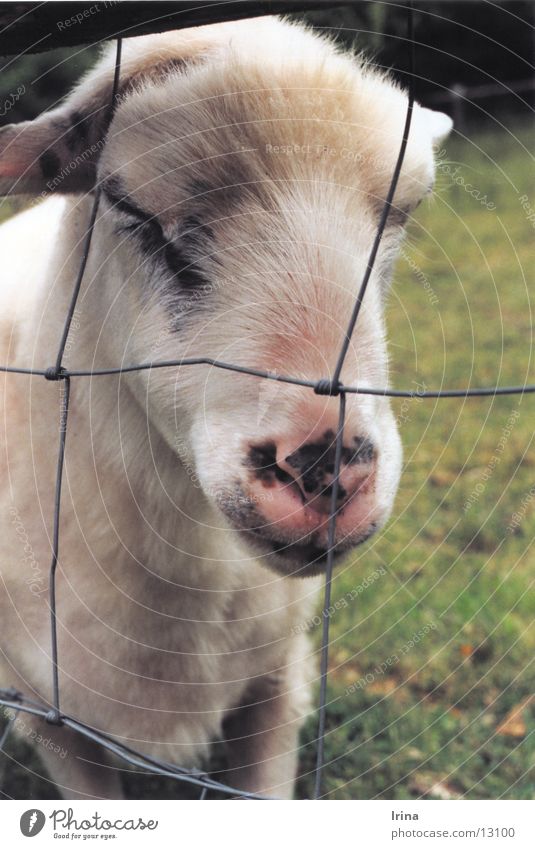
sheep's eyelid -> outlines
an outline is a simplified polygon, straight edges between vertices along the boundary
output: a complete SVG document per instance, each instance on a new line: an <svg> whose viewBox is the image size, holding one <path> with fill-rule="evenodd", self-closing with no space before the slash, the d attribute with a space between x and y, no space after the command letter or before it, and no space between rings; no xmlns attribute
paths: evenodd
<svg viewBox="0 0 535 849"><path fill-rule="evenodd" d="M101 192L105 199L113 210L120 213L126 217L143 224L160 226L159 222L156 216L149 213L139 207L126 195L121 191L115 191L112 184L113 178L103 181Z"/></svg>
<svg viewBox="0 0 535 849"><path fill-rule="evenodd" d="M416 210L424 200L432 195L435 184L434 180L430 183L429 183L424 192L416 201L406 206L403 210L406 214L410 214Z"/></svg>

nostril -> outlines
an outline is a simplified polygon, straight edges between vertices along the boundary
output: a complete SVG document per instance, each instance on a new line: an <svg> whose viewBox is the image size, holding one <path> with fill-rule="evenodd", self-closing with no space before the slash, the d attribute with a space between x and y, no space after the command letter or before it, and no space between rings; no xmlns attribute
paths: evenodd
<svg viewBox="0 0 535 849"><path fill-rule="evenodd" d="M307 499L302 490L299 479L290 467L291 471L288 471L277 462L277 449L274 442L270 442L260 445L251 447L245 464L250 470L254 478L258 479L264 486L271 487L277 481L285 486L291 486L299 495L303 502Z"/></svg>
<svg viewBox="0 0 535 849"><path fill-rule="evenodd" d="M335 472L335 457L334 432L325 432L323 440L312 443L305 443L289 454L287 444L272 441L250 447L246 464L254 477L265 487L274 487L278 482L290 494L298 495L302 503L319 512L328 512L332 501ZM353 437L350 443L343 446L337 496L337 505L342 506L370 480L376 455L374 444L366 437Z"/></svg>
<svg viewBox="0 0 535 849"><path fill-rule="evenodd" d="M277 480L282 483L292 483L296 480L292 476L279 466L275 464L273 468L274 475Z"/></svg>
<svg viewBox="0 0 535 849"><path fill-rule="evenodd" d="M337 500L339 503L343 503L347 500L348 496L347 492L339 481L337 496ZM334 487L334 483L332 483L327 485L324 489L321 494L322 496L331 500L333 492Z"/></svg>

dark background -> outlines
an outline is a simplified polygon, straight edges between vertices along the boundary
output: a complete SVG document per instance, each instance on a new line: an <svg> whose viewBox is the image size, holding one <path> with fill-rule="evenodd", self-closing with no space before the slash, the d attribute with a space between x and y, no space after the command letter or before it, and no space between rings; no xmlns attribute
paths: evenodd
<svg viewBox="0 0 535 849"><path fill-rule="evenodd" d="M462 122L469 124L489 119L487 113L491 116L528 118L535 103L534 76L535 48L535 3L524 0L496 3L484 0L416 2L416 42L417 97L425 104L442 108L451 113L460 107ZM99 46L81 46L3 60L0 81L0 124L31 118L60 99L74 82L95 60ZM305 13L306 19L358 50L363 50L380 65L395 70L404 68L406 60L406 14L403 4L378 0L362 0L343 6ZM461 98L453 101L450 90L459 84L468 88ZM482 86L492 91L476 91ZM509 83L520 89L511 91Z"/></svg>
<svg viewBox="0 0 535 849"><path fill-rule="evenodd" d="M416 97L427 105L442 105L448 113L452 111L450 93L454 86L462 85L468 88L467 99L476 103L463 105L463 116L468 121L481 120L487 110L492 116L516 113L527 118L535 104L534 79L535 49L535 2L512 2L492 3L485 0L457 0L453 2L435 0L435 2L416 2L415 26L416 54ZM309 13L305 16L317 25L327 27L343 41L365 49L378 64L390 69L404 68L406 59L406 11L401 4L363 0L343 9ZM497 93L481 95L470 87L497 87ZM521 92L510 92L508 83L523 83Z"/></svg>

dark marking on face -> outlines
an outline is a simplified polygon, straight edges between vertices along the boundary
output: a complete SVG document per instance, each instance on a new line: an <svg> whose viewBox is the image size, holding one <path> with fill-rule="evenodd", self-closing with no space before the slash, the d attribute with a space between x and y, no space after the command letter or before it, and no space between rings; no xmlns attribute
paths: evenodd
<svg viewBox="0 0 535 849"><path fill-rule="evenodd" d="M276 444L271 441L261 445L252 446L245 461L246 466L256 472L262 473L265 469L270 469L276 463Z"/></svg>
<svg viewBox="0 0 535 849"><path fill-rule="evenodd" d="M333 492L333 484L329 484L323 488L321 493L323 497L331 499ZM340 501L345 501L347 497L347 492L343 486L339 483L337 495L337 499Z"/></svg>
<svg viewBox="0 0 535 849"><path fill-rule="evenodd" d="M59 174L61 167L61 163L58 155L51 151L45 151L39 158L39 163L43 177L47 181L51 180Z"/></svg>
<svg viewBox="0 0 535 849"><path fill-rule="evenodd" d="M326 566L327 550L312 543L306 544L293 543L295 544L272 541L271 546L274 554L284 557L288 557L292 560L300 561L304 567L316 566L318 569Z"/></svg>
<svg viewBox="0 0 535 849"><path fill-rule="evenodd" d="M215 238L213 230L209 225L203 223L199 216L189 215L184 219L181 230L180 237L181 244L189 251L195 250L209 242L213 242Z"/></svg>
<svg viewBox="0 0 535 849"><path fill-rule="evenodd" d="M304 501L314 495L320 495L328 498L332 496L335 452L334 432L330 430L323 435L328 438L315 443L307 443L285 458L285 463L296 471L295 478L276 463L276 446L274 442L252 446L243 464L252 472L253 478L260 481L269 488L273 487L276 481L288 485L298 483L300 493ZM354 447L342 446L341 467L372 463L376 452L371 441L364 437L353 437ZM338 489L338 501L346 501L348 493L340 483Z"/></svg>
<svg viewBox="0 0 535 849"><path fill-rule="evenodd" d="M327 563L328 550L312 541L303 543L288 543L266 538L266 544L270 547L273 554L297 566L297 571L293 574L298 575L303 570L302 575L310 575L324 568ZM352 538L350 542L343 540L335 546L333 553L333 560L336 564L350 549L367 541L376 531L378 526L377 522L373 522L356 538Z"/></svg>
<svg viewBox="0 0 535 849"><path fill-rule="evenodd" d="M87 145L89 137L89 117L84 115L78 111L74 111L70 114L66 128L65 140L70 152L74 152Z"/></svg>
<svg viewBox="0 0 535 849"><path fill-rule="evenodd" d="M410 207L402 207L398 206L394 198L394 202L390 205L388 215L386 222L386 228L392 230L404 227L407 222L410 210ZM370 198L374 215L378 223L383 213L385 202L382 198L375 196L371 196Z"/></svg>
<svg viewBox="0 0 535 849"><path fill-rule="evenodd" d="M174 275L180 286L189 290L198 289L207 286L209 281L203 271L193 261L189 259L184 250L171 242L166 242L163 249L167 265Z"/></svg>
<svg viewBox="0 0 535 849"><path fill-rule="evenodd" d="M309 495L321 490L323 496L330 496L332 489L332 483L326 479L326 475L333 476L335 468L335 456L336 446L333 440L333 431L328 431L325 435L329 434L329 438L315 443L307 443L285 458L286 463L297 471L304 490ZM375 453L373 444L367 439L363 437L353 437L354 447L343 446L341 454L341 466L350 466L370 463L373 459ZM339 486L338 495L340 500L348 496L343 487Z"/></svg>
<svg viewBox="0 0 535 849"><path fill-rule="evenodd" d="M169 240L165 235L157 217L141 209L125 192L119 179L112 176L103 182L102 190L109 203L128 216L135 219L134 223L121 227L121 233L129 233L136 237L143 253L148 259L161 262L172 272L174 282L179 284L180 288L190 290L206 287L209 282L207 276L194 260L192 256L194 242L193 231L202 227L199 221L194 229L189 222L179 243Z"/></svg>
<svg viewBox="0 0 535 849"><path fill-rule="evenodd" d="M390 208L387 220L387 226L403 227L406 225L409 215L409 211L396 206L392 204Z"/></svg>
<svg viewBox="0 0 535 849"><path fill-rule="evenodd" d="M346 461L350 465L357 463L369 463L374 459L375 453L375 449L373 443L365 437L357 437L359 436L353 438L355 448L351 459Z"/></svg>
<svg viewBox="0 0 535 849"><path fill-rule="evenodd" d="M102 192L112 206L128 215L137 218L140 223L148 223L155 220L153 216L144 211L133 202L128 196L119 178L114 175L105 179L102 184Z"/></svg>
<svg viewBox="0 0 535 849"><path fill-rule="evenodd" d="M243 464L252 471L253 477L261 481L263 485L269 488L273 487L276 481L285 484L290 484L294 483L294 479L276 464L276 447L274 442L269 442L262 445L256 446L252 446L246 459Z"/></svg>

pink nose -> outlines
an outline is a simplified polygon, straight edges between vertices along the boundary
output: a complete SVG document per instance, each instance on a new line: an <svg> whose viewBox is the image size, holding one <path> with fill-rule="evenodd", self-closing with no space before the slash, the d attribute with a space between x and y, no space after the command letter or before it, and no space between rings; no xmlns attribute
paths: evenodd
<svg viewBox="0 0 535 849"><path fill-rule="evenodd" d="M278 488L277 498L283 500L291 495L298 495L303 505L318 514L327 514L331 511L335 463L335 436L333 431L327 431L319 441L296 445L284 440L251 447L248 464L260 485L271 490ZM357 436L347 440L342 449L337 504L338 509L343 507L371 477L375 463L375 452L373 444L366 438Z"/></svg>

